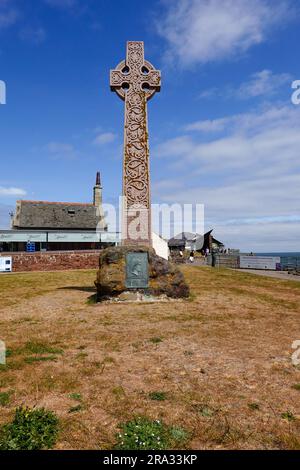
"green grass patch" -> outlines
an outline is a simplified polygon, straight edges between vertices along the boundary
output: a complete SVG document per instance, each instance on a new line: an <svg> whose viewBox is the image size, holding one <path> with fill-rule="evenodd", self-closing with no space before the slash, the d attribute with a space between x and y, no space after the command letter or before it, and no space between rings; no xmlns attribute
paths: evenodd
<svg viewBox="0 0 300 470"><path fill-rule="evenodd" d="M88 296L87 302L86 300L87 305L94 305L98 303L97 299L97 295L96 293L94 294L89 297Z"/></svg>
<svg viewBox="0 0 300 470"><path fill-rule="evenodd" d="M11 392L0 392L0 406L5 406L9 404L10 400L10 398Z"/></svg>
<svg viewBox="0 0 300 470"><path fill-rule="evenodd" d="M249 410L250 408L253 411L259 410L260 409L260 405L258 403L252 402L254 403L248 403Z"/></svg>
<svg viewBox="0 0 300 470"><path fill-rule="evenodd" d="M31 409L27 407L20 407L16 409L14 418L12 422L3 426L0 431L0 450L36 450L49 449L53 447L56 441L58 433L58 427L59 423L58 419L54 413L43 408L39 409Z"/></svg>
<svg viewBox="0 0 300 470"><path fill-rule="evenodd" d="M289 421L295 421L296 419L294 415L291 411L287 411L281 414L281 418Z"/></svg>
<svg viewBox="0 0 300 470"><path fill-rule="evenodd" d="M25 362L28 364L32 364L38 362L56 361L57 360L57 356L51 355L49 356L30 356L25 358L24 361Z"/></svg>
<svg viewBox="0 0 300 470"><path fill-rule="evenodd" d="M47 344L39 342L31 341L30 341L26 343L24 348L23 349L24 352L27 352L33 354L63 354L63 349L51 346Z"/></svg>
<svg viewBox="0 0 300 470"><path fill-rule="evenodd" d="M79 352L81 353L77 353L75 357L77 359L86 359L84 358L88 357L88 353L84 352Z"/></svg>
<svg viewBox="0 0 300 470"><path fill-rule="evenodd" d="M167 398L167 396L165 392L155 391L156 392L152 392L148 395L151 400L158 401L165 401Z"/></svg>
<svg viewBox="0 0 300 470"><path fill-rule="evenodd" d="M163 340L161 337L153 337L148 340L154 344L158 344L164 341Z"/></svg>
<svg viewBox="0 0 300 470"><path fill-rule="evenodd" d="M71 393L70 395L69 393L69 398L70 398L76 401L81 401L82 399L82 395L79 393Z"/></svg>
<svg viewBox="0 0 300 470"><path fill-rule="evenodd" d="M166 425L161 421L157 420L153 421L145 417L138 417L130 421L120 425L121 432L116 436L117 440L115 447L118 450L164 450L181 446L188 440L189 436L188 432L179 427L170 427Z"/></svg>
<svg viewBox="0 0 300 470"><path fill-rule="evenodd" d="M295 384L291 387L294 389L300 391L300 383L296 383L298 384Z"/></svg>

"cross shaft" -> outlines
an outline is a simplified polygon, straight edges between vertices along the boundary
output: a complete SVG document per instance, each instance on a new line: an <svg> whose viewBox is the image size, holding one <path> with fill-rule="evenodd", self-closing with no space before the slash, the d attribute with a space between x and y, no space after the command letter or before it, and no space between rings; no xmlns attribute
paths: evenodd
<svg viewBox="0 0 300 470"><path fill-rule="evenodd" d="M121 99L125 100L124 156L123 161L123 194L125 201L125 206L123 210L123 217L122 238L124 244L136 244L151 245L151 213L150 190L149 151L147 116L147 102L160 89L161 79L160 71L154 69L153 65L144 59L144 42L128 41L127 46L126 61L120 62L116 69L110 71L110 82L111 90L116 92ZM136 226L133 222L138 215L140 222L138 240Z"/></svg>

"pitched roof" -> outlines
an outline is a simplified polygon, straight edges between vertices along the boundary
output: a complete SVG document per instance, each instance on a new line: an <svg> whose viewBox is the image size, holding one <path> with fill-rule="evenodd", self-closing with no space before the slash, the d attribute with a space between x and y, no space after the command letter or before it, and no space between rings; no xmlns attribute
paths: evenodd
<svg viewBox="0 0 300 470"><path fill-rule="evenodd" d="M185 246L186 242L193 242L197 240L197 239L202 236L196 233L184 232L182 232L169 240L168 245L169 243L169 247L181 246Z"/></svg>
<svg viewBox="0 0 300 470"><path fill-rule="evenodd" d="M95 230L100 218L97 212L97 208L93 204L73 203L38 201L32 201L20 200L22 201L17 201L16 212L13 222L13 228L18 229L66 229Z"/></svg>

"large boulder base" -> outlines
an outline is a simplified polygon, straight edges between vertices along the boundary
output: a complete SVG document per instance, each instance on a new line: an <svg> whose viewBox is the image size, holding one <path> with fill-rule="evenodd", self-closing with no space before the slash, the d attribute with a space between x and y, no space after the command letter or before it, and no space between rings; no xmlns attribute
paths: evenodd
<svg viewBox="0 0 300 470"><path fill-rule="evenodd" d="M158 297L164 295L170 298L176 299L189 297L189 288L185 281L183 274L177 267L168 261L156 255L153 249L145 247L138 247L122 246L120 247L112 247L104 249L100 254L99 263L99 269L95 283L97 290L97 300L99 301L119 297L128 290L125 285L126 277L126 254L129 252L148 252L149 264L149 287L146 289L137 289L146 295Z"/></svg>

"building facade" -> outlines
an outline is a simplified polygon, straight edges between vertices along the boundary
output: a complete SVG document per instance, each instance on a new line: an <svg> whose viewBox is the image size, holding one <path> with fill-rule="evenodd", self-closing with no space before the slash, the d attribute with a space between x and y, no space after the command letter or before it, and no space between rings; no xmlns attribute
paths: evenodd
<svg viewBox="0 0 300 470"><path fill-rule="evenodd" d="M21 200L17 201L15 213L12 217L11 230L0 230L0 251L4 252L29 251L85 250L99 249L106 245L111 243L115 244L118 240L117 234L109 234L104 215L102 200L102 188L100 175L98 171L93 192L93 203L35 201Z"/></svg>

